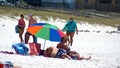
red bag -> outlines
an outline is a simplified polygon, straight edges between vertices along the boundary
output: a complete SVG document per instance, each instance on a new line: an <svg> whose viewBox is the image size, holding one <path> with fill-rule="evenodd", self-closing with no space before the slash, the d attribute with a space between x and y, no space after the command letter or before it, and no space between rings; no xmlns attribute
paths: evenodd
<svg viewBox="0 0 120 68"><path fill-rule="evenodd" d="M39 55L40 53L41 48L41 44L37 43L29 43L30 51L30 55Z"/></svg>

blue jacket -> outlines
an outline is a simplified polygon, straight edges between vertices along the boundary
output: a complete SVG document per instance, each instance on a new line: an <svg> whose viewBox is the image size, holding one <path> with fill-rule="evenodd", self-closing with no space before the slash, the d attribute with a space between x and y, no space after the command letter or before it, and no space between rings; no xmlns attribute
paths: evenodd
<svg viewBox="0 0 120 68"><path fill-rule="evenodd" d="M73 20L72 22L70 21L68 21L64 28L61 30L71 32L75 32L77 27L76 23L77 22Z"/></svg>

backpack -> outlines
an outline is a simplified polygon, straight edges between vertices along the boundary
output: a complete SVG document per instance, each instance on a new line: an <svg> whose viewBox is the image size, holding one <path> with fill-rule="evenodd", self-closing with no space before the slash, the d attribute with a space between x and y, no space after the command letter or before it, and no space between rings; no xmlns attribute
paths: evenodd
<svg viewBox="0 0 120 68"><path fill-rule="evenodd" d="M12 48L14 48L14 49L17 54L26 55L27 55L28 50L29 52L28 46L27 48L24 44L20 43L17 43L19 44L14 44L13 43Z"/></svg>

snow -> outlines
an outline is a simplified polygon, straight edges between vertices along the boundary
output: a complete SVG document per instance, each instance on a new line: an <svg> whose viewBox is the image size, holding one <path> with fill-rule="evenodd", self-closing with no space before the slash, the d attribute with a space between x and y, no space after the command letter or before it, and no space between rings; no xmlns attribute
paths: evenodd
<svg viewBox="0 0 120 68"><path fill-rule="evenodd" d="M73 46L70 47L72 48L70 49L75 50L81 54L79 55L86 57L90 56L93 57L89 60L82 60L80 61L76 60L72 60L53 58L48 58L41 56L26 56L11 54L13 55L8 54L4 54L0 53L0 61L10 61L16 66L21 66L21 68L58 68L120 68L120 32L116 30L118 29L117 28L103 25L92 24L94 25L89 24L86 22L81 22L81 21L77 24L79 31L79 35L75 34L74 39ZM0 16L0 51L10 51L15 52L14 49L11 48L12 44L19 43L20 40L19 39L18 34L15 33L15 25L16 25L19 18L19 17L12 18L7 16ZM54 20L51 16L47 21L37 18L37 21L40 22L48 22L57 26L61 29L64 27L66 21L58 18ZM49 47L50 46L56 46L58 42L54 42L46 41L46 45L45 48ZM46 40L38 38L38 43L41 43L43 48L44 42ZM28 24L28 20L25 20L26 24L27 26ZM31 36L29 42L32 42L32 39ZM27 44L26 46L28 46Z"/></svg>

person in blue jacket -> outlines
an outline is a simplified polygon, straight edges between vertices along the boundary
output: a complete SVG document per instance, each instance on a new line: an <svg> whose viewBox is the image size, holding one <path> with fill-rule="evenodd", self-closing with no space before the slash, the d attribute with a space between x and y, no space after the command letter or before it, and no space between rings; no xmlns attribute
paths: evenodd
<svg viewBox="0 0 120 68"><path fill-rule="evenodd" d="M73 38L75 33L75 31L77 35L78 33L77 25L75 20L73 20L73 17L70 17L66 24L62 30L62 31L66 31L66 35L69 37L68 42L69 40L71 47L73 43Z"/></svg>

